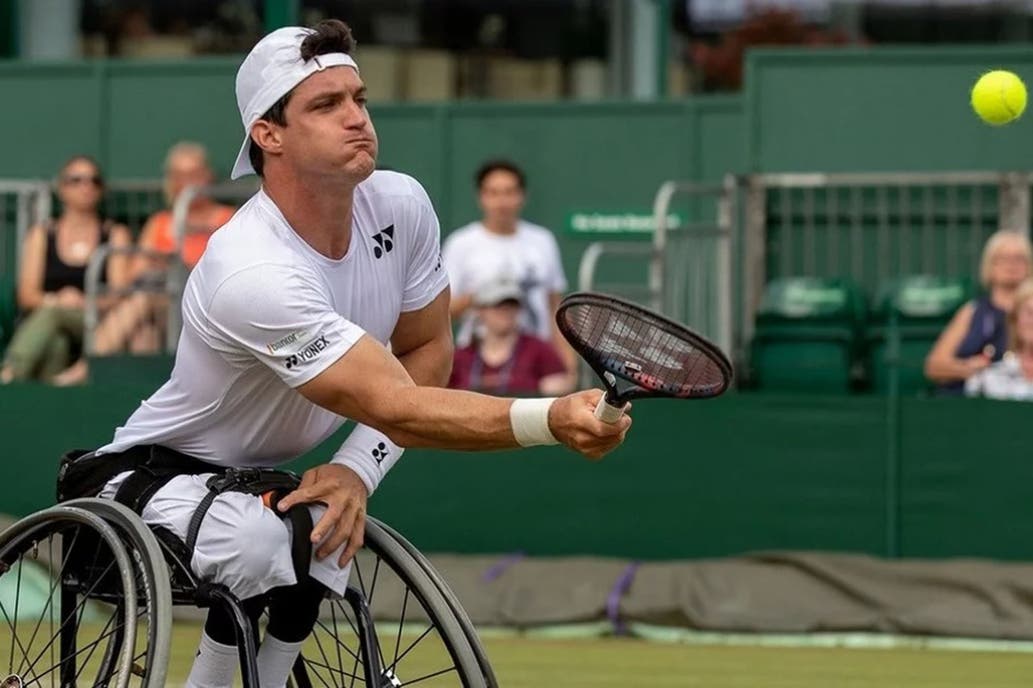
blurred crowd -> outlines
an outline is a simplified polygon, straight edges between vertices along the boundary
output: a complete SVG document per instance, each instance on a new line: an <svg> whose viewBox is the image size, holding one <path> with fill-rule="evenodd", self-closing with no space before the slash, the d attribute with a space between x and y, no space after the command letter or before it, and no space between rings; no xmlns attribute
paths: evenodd
<svg viewBox="0 0 1033 688"><path fill-rule="evenodd" d="M167 153L163 170L164 208L147 218L135 239L129 228L104 217L102 210L106 184L99 163L87 156L73 156L62 165L53 184L61 212L53 219L30 229L21 248L16 299L21 314L0 366L0 384L34 380L62 386L86 383L90 378L89 362L104 356L161 354L169 347L170 309L179 308L168 282L173 274L185 275L201 259L211 235L230 219L236 210L204 193L216 180L204 146L191 142L178 142ZM576 358L555 327L555 310L567 285L558 245L552 231L522 218L527 192L527 175L515 164L504 159L485 162L474 174L474 186L482 217L449 234L443 245L442 260L450 276L452 298L451 311L456 328L456 351L450 386L500 395L559 395L575 388ZM174 206L187 189L191 189L181 227L176 227ZM91 262L96 284L87 284Z"/></svg>
<svg viewBox="0 0 1033 688"><path fill-rule="evenodd" d="M185 275L203 256L209 237L231 218L236 209L196 190L210 188L216 179L203 145L181 141L169 149L163 167L164 208L147 218L135 238L130 228L106 218L102 212L106 181L98 163L88 156L74 155L62 165L53 183L60 210L55 218L29 229L21 248L16 293L20 316L0 365L0 384L32 380L63 386L86 383L90 377L89 361L105 356L162 354L177 334L169 331L171 309L178 308L168 284L171 274ZM567 285L559 248L553 232L522 217L529 187L525 171L509 160L484 161L472 178L481 218L445 234L441 258L450 279L456 348L450 386L499 395L557 395L573 390L577 381L577 358L557 330L554 314ZM1033 401L1033 248L1025 232L1003 230L992 235L984 246L980 268L981 295L960 307L940 336L925 361L926 376L940 394ZM187 188L194 190L183 211L182 227L176 228L173 207ZM87 282L90 262L96 277L91 296Z"/></svg>

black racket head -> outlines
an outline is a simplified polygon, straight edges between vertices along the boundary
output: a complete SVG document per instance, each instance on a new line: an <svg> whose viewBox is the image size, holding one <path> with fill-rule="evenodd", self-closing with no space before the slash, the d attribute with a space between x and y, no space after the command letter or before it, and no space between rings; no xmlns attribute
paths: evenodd
<svg viewBox="0 0 1033 688"><path fill-rule="evenodd" d="M566 296L559 305L556 316L558 327L569 343L605 382L610 403L622 403L634 398L669 397L688 399L711 398L724 393L732 383L733 371L729 359L718 347L701 335L683 325L639 305L608 295L590 292L578 292Z"/></svg>

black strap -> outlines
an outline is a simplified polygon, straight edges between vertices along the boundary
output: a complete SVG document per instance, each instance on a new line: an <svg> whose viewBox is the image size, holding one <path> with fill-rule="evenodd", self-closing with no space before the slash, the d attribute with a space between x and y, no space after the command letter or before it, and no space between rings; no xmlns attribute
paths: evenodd
<svg viewBox="0 0 1033 688"><path fill-rule="evenodd" d="M187 548L192 554L195 549L200 527L203 520L215 499L218 496L223 493L210 487L208 492L196 508L191 518L188 528L187 536L185 542Z"/></svg>
<svg viewBox="0 0 1033 688"><path fill-rule="evenodd" d="M286 511L286 519L290 522L292 530L291 547L291 555L297 581L304 581L308 574L312 555L311 534L314 526L311 513L305 504L297 504Z"/></svg>

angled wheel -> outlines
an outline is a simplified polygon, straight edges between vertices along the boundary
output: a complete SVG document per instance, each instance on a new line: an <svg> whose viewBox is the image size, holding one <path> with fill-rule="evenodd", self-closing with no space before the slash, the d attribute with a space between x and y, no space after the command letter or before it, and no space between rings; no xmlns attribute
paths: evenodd
<svg viewBox="0 0 1033 688"><path fill-rule="evenodd" d="M429 566L400 543L398 538L373 519L367 518L365 548L354 561L350 594L342 600L327 600L320 619L295 668L294 681L298 688L314 686L361 686L365 688L390 688L415 684L428 687L490 688L495 684L493 675L482 668L483 650L474 646L444 587L426 570ZM371 665L377 676L369 675Z"/></svg>
<svg viewBox="0 0 1033 688"><path fill-rule="evenodd" d="M95 686L118 688L133 686L153 688L164 684L164 666L159 673L154 665L146 627L155 615L154 580L123 541L123 534L98 514L72 506L60 505L22 519L0 535L0 685L21 686Z"/></svg>
<svg viewBox="0 0 1033 688"><path fill-rule="evenodd" d="M116 531L122 539L136 568L138 605L137 632L138 659L134 670L138 678L147 679L140 685L151 686L165 686L172 639L172 603L169 565L153 532L136 513L127 507L112 500L92 498L67 501L64 505L89 511L105 519Z"/></svg>

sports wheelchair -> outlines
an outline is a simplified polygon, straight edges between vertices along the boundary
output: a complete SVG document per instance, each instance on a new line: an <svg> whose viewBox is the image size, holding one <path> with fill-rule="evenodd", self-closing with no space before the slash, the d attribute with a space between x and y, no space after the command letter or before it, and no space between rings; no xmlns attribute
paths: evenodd
<svg viewBox="0 0 1033 688"><path fill-rule="evenodd" d="M86 498L67 501L24 518L0 534L0 688L40 686L123 688L163 688L166 684L174 633L172 623L172 605L200 607L222 606L235 619L243 687L257 688L256 645L258 633L237 599L223 586L196 579L189 566L189 553L177 538L149 529L133 511L111 500ZM291 684L295 688L353 686L392 688L409 685L493 688L498 684L472 624L451 590L416 548L394 530L375 519L367 518L364 550L356 557L350 584L344 599L326 598L316 626L293 669ZM189 637L175 637L183 650L192 651L200 635L199 627L191 627Z"/></svg>

